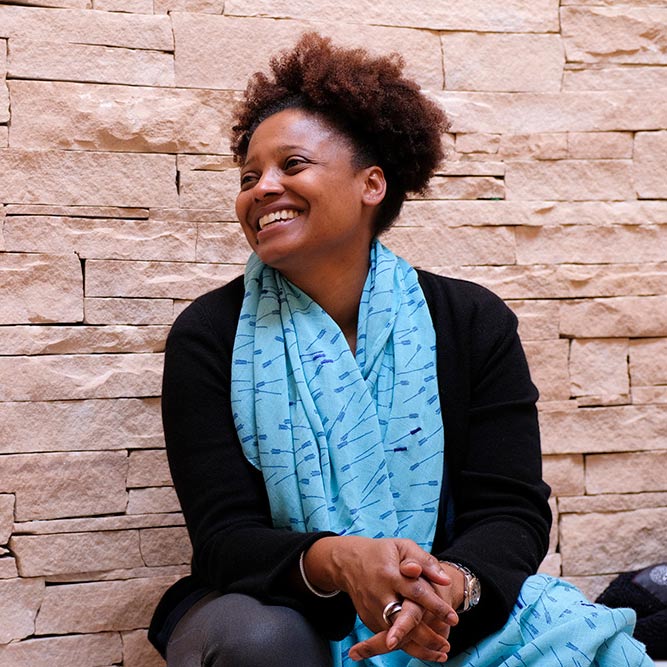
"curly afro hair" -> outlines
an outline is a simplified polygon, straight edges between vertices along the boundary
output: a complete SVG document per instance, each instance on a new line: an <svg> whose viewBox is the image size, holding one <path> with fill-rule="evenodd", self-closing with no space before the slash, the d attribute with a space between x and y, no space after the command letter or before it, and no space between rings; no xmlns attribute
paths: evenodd
<svg viewBox="0 0 667 667"><path fill-rule="evenodd" d="M250 139L257 126L270 115L288 108L299 108L319 115L351 140L356 167L378 165L383 169L387 183L387 192L376 217L376 234L386 230L398 215L408 192L423 192L440 161L444 158L440 135L450 127L443 111L423 94L417 84L403 76L404 60L396 53L375 58L362 48L347 49L333 45L330 39L315 33L305 33L292 49L273 57L270 62L273 79L259 71L250 78L243 101L237 110L237 121L232 130L232 149L236 161L242 163L246 156Z"/></svg>

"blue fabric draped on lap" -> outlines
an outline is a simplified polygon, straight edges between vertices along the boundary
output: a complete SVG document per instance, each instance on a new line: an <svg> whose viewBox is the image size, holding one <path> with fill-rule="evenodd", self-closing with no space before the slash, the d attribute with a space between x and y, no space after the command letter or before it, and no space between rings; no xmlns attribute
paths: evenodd
<svg viewBox="0 0 667 667"><path fill-rule="evenodd" d="M436 374L435 331L415 270L375 240L372 247L370 267L360 305L356 356L352 353L339 327L317 303L253 255L245 272L245 295L234 346L232 372L232 402L235 422L246 458L264 475L274 526L299 531L328 531L372 537L410 537L430 552L435 531L443 475L444 439ZM537 574L526 581L511 616L503 628L447 663L453 667L647 667L653 663L631 636L635 613L626 609L611 609L588 602L577 589L561 580ZM417 660L400 651L359 662L349 660L349 647L372 634L358 618L353 632L344 641L331 643L335 667L357 665L368 667L414 667L437 664Z"/></svg>
<svg viewBox="0 0 667 667"><path fill-rule="evenodd" d="M303 532L328 530L339 534L375 537L410 537L430 552L434 535L443 474L444 440L436 371L435 331L415 270L375 240L370 252L370 266L360 305L355 356L339 327L317 303L253 254L245 271L245 294L234 346L232 369L232 406L238 433L247 459L264 474L274 526ZM372 634L359 620L350 638L332 645L335 664L359 664L345 659L351 644ZM365 664L398 667L406 664L405 654L398 652Z"/></svg>

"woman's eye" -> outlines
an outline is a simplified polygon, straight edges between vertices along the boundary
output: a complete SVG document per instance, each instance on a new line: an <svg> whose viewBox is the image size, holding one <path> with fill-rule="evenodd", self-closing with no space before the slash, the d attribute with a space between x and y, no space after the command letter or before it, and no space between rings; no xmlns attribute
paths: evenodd
<svg viewBox="0 0 667 667"><path fill-rule="evenodd" d="M284 168L286 172L290 170L290 169L294 169L304 165L306 161L301 158L295 157L289 157L285 162Z"/></svg>
<svg viewBox="0 0 667 667"><path fill-rule="evenodd" d="M245 174L241 176L240 183L242 189L245 189L251 186L256 180L256 175L248 173L250 174Z"/></svg>

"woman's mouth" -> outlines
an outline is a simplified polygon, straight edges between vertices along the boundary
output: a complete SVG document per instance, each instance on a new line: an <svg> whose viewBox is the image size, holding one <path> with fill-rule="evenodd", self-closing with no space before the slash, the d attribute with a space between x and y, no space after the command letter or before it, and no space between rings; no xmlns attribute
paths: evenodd
<svg viewBox="0 0 667 667"><path fill-rule="evenodd" d="M284 209L269 213L259 218L258 225L259 230L261 230L272 223L278 221L283 221L293 219L299 215L299 211L292 209Z"/></svg>

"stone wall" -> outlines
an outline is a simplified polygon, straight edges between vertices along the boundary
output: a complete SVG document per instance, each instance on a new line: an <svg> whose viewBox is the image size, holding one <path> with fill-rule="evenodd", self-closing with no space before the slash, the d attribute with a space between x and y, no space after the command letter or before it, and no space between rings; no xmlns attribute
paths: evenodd
<svg viewBox="0 0 667 667"><path fill-rule="evenodd" d="M553 487L554 531L544 570L574 580L593 598L617 572L663 559L667 521L667 3L654 0L490 0L322 0L22 0L0 4L0 422L0 666L150 666L163 664L144 639L153 605L167 585L188 570L189 547L162 449L159 398L163 343L172 320L192 298L240 273L248 252L232 213L237 178L227 147L230 110L249 73L264 65L269 54L312 26L344 43L404 52L408 71L447 109L453 124L445 140L450 152L426 197L411 201L385 242L418 266L480 282L499 293L517 313L535 381L539 386L546 477Z"/></svg>

